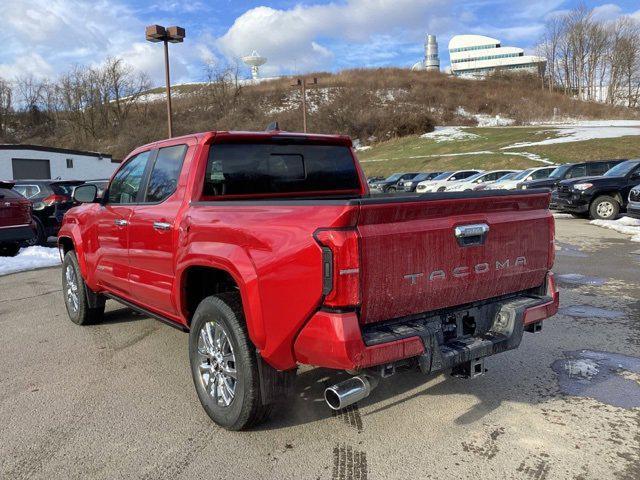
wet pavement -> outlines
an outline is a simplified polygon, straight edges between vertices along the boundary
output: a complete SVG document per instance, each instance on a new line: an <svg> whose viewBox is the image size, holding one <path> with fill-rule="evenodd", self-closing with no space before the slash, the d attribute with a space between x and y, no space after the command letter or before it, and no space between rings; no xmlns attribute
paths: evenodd
<svg viewBox="0 0 640 480"><path fill-rule="evenodd" d="M426 377L419 373L400 373L386 380L366 400L341 412L330 412L321 399L323 388L337 379L335 371L300 368L295 397L277 408L271 420L255 430L241 433L226 432L213 425L202 410L194 392L187 361L187 336L110 301L104 323L80 328L67 320L62 301L59 268L0 277L0 479L30 478L263 479L318 479L322 480L499 478L532 480L554 479L640 479L640 245L613 231L589 225L587 221L560 218L556 220L558 248L555 270L561 291L561 311L536 334L525 334L518 350L503 353L486 360L487 374L469 381L444 375Z"/></svg>

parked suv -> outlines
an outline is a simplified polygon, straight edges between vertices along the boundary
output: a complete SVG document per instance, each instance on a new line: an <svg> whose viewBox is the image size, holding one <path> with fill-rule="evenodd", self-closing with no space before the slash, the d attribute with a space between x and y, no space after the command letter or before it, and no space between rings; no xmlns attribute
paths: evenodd
<svg viewBox="0 0 640 480"><path fill-rule="evenodd" d="M555 166L549 166L543 167L530 168L517 173L509 179L495 183L486 187L488 189L504 189L509 190L516 189L521 185L527 182L547 179L557 167Z"/></svg>
<svg viewBox="0 0 640 480"><path fill-rule="evenodd" d="M461 170L457 171L452 171L444 172L430 180L419 182L416 188L416 192L420 193L435 192L443 192L450 183L459 180L467 179L473 175L480 173L483 170Z"/></svg>
<svg viewBox="0 0 640 480"><path fill-rule="evenodd" d="M625 160L606 160L604 161L596 161L564 164L555 168L547 178L537 180L527 181L518 186L518 189L544 188L555 189L560 181L575 178L590 176L596 176L601 175ZM554 203L552 198L552 204Z"/></svg>
<svg viewBox="0 0 640 480"><path fill-rule="evenodd" d="M34 243L41 245L46 244L47 238L51 236L56 236L62 223L63 216L75 204L72 198L73 190L79 185L83 184L83 181L25 180L16 181L14 189L22 195L32 202L34 219L37 227L37 234Z"/></svg>
<svg viewBox="0 0 640 480"><path fill-rule="evenodd" d="M7 256L13 256L18 253L20 247L23 242L32 240L35 235L35 227L31 213L31 202L17 192L12 190L14 183L0 181L0 255Z"/></svg>
<svg viewBox="0 0 640 480"><path fill-rule="evenodd" d="M601 176L595 177L584 177L560 182L557 191L557 209L563 212L571 213L575 216L588 216L592 219L603 219L608 220L615 219L621 211L625 211L631 189L640 182L640 159L630 160L620 163Z"/></svg>
<svg viewBox="0 0 640 480"><path fill-rule="evenodd" d="M398 184L402 181L411 180L416 177L420 173L395 173L383 180L372 183L370 186L372 193L380 193L395 192L398 190L402 190Z"/></svg>
<svg viewBox="0 0 640 480"><path fill-rule="evenodd" d="M398 189L407 192L415 192L418 184L422 181L430 180L441 174L443 172L430 172L426 173L420 173L413 178L409 180L405 180L398 183Z"/></svg>
<svg viewBox="0 0 640 480"><path fill-rule="evenodd" d="M102 200L96 202L96 185L79 186L74 198L85 203L67 212L58 240L64 259L61 275L64 302L71 321L81 325L101 319L108 297L189 333L188 354L195 390L208 416L231 431L246 428L265 419L274 403L288 401L299 365L310 365L344 372L349 377L325 389L325 401L336 411L365 398L375 386L404 368L430 373L451 370L464 377L483 375L485 357L519 347L524 332L539 332L543 321L557 311L559 298L551 270L554 262L554 220L548 208L548 191L453 193L446 196L370 196L349 137L271 132L208 132L169 139L138 148L119 166ZM168 352L157 350L150 354L164 357ZM493 382L502 383L505 377L494 375Z"/></svg>
<svg viewBox="0 0 640 480"><path fill-rule="evenodd" d="M631 216L631 217L640 219L640 184L639 184L631 190L628 198L627 211L627 215Z"/></svg>

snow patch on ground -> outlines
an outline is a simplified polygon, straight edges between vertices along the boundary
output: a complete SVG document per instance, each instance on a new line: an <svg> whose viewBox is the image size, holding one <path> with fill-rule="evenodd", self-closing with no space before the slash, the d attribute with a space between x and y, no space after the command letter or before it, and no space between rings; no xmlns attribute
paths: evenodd
<svg viewBox="0 0 640 480"><path fill-rule="evenodd" d="M599 123L595 121L591 123L581 121L579 125L563 126L553 129L559 136L555 138L549 138L541 141L533 142L522 142L507 146L501 148L504 150L524 147L576 142L597 139L616 138L626 136L640 136L640 122L628 121L617 121L620 123Z"/></svg>
<svg viewBox="0 0 640 480"><path fill-rule="evenodd" d="M356 151L360 151L358 152L370 150L373 147L369 146L357 146L356 149Z"/></svg>
<svg viewBox="0 0 640 480"><path fill-rule="evenodd" d="M32 247L22 248L16 257L0 257L0 275L6 275L12 273L46 267L55 266L61 264L59 253L57 248L53 248L38 246L30 246Z"/></svg>
<svg viewBox="0 0 640 480"><path fill-rule="evenodd" d="M601 120L581 120L573 118L565 118L554 121L547 121L531 122L530 125L543 126L555 126L559 125L564 126L573 126L596 127L640 127L640 120L621 120L617 119Z"/></svg>
<svg viewBox="0 0 640 480"><path fill-rule="evenodd" d="M479 135L474 134L463 129L465 127L449 126L447 127L436 127L434 131L421 135L421 138L432 139L438 142L465 140L479 138Z"/></svg>
<svg viewBox="0 0 640 480"><path fill-rule="evenodd" d="M560 213L554 212L553 215L554 218L572 218L574 217L570 214L564 213Z"/></svg>
<svg viewBox="0 0 640 480"><path fill-rule="evenodd" d="M534 153L526 152L509 152L508 154L510 155L521 156L531 160L549 165L555 165L554 162L553 162L548 159ZM508 153L504 152L502 152L506 154Z"/></svg>
<svg viewBox="0 0 640 480"><path fill-rule="evenodd" d="M473 114L467 111L463 107L459 107L455 110L457 114L464 117L474 119L477 121L478 127L489 127L508 126L513 124L516 122L514 120L509 118L498 115L493 116L485 114Z"/></svg>
<svg viewBox="0 0 640 480"><path fill-rule="evenodd" d="M626 216L616 220L593 220L589 223L598 226L611 229L623 234L631 235L631 241L636 242L640 242L640 219L634 219Z"/></svg>

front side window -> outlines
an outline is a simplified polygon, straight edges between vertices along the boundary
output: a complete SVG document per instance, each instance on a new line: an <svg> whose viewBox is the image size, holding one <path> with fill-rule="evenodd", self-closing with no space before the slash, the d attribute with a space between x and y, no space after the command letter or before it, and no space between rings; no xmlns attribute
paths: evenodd
<svg viewBox="0 0 640 480"><path fill-rule="evenodd" d="M141 185L147 163L151 154L150 150L139 154L130 160L120 169L111 182L108 193L108 203L113 204L127 204L136 202Z"/></svg>
<svg viewBox="0 0 640 480"><path fill-rule="evenodd" d="M159 149L150 177L147 189L145 201L152 203L161 202L170 196L176 189L182 165L187 149L187 145L177 145Z"/></svg>

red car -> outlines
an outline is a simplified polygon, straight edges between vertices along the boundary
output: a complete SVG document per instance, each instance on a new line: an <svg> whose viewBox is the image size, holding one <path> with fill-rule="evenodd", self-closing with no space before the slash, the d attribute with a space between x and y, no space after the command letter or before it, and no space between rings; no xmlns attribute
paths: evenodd
<svg viewBox="0 0 640 480"><path fill-rule="evenodd" d="M97 201L95 185L77 186L73 197L84 204L68 211L59 234L59 245L64 258L62 279L65 304L71 320L79 324L100 320L108 297L187 332L192 375L200 401L212 420L229 429L242 429L263 420L274 403L290 394L299 363L350 372L352 377L325 390L325 400L335 410L366 397L379 380L393 375L399 367L418 368L427 373L448 370L467 377L484 373L484 357L518 347L524 331L539 331L543 320L557 312L558 296L550 270L554 261L554 220L548 209L549 193L545 190L437 193L407 197L371 197L349 137L268 132L209 132L170 139L138 148L120 165L103 198Z"/></svg>
<svg viewBox="0 0 640 480"><path fill-rule="evenodd" d="M35 225L32 216L31 202L18 193L12 190L14 183L10 182L0 181L0 255L5 256L13 256L17 254L22 244L26 241L31 241L35 236Z"/></svg>

